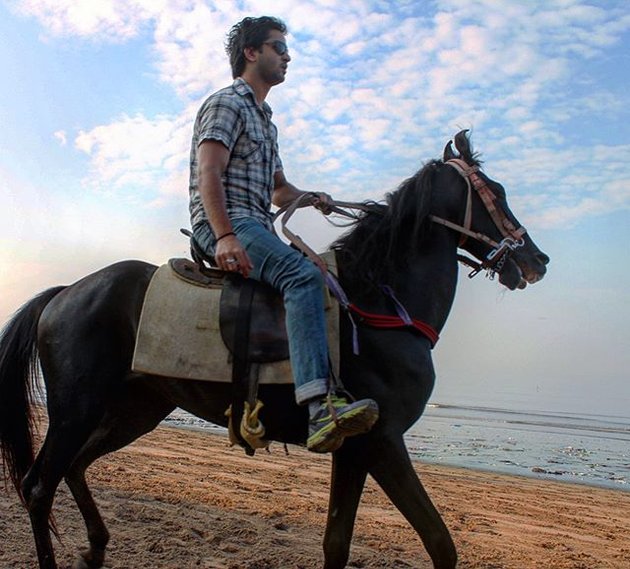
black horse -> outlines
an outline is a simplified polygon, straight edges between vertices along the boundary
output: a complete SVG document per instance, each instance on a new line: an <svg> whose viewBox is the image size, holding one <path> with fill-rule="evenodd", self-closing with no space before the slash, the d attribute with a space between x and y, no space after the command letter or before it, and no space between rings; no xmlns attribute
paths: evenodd
<svg viewBox="0 0 630 569"><path fill-rule="evenodd" d="M224 413L231 400L230 384L150 377L133 373L130 368L137 328L145 291L156 267L140 261L123 261L96 272L69 286L49 289L25 304L6 326L0 341L0 442L6 470L30 515L40 569L57 568L50 536L52 503L59 483L65 478L88 528L89 549L75 562L74 568L101 568L109 535L85 480L85 471L97 458L123 447L154 428L177 406L218 425L225 425ZM542 279L549 259L533 243L508 208L504 188L481 173L464 132L454 139L461 158L456 162L432 161L387 197L386 205L373 204L333 247L338 251L340 282L354 304L371 313L395 316L392 298L382 293L382 285L388 285L413 318L420 319L439 332L445 323L453 301L458 273L458 246L464 248L512 290ZM380 419L369 434L348 439L334 455L328 518L324 541L325 569L346 567L357 508L368 473L373 477L418 533L436 568L453 569L458 556L449 532L414 471L402 436L421 416L434 384L430 338L412 327L381 329L358 323L359 354L353 351L354 330L349 319L342 317L341 376L347 389L357 398L372 397L380 405ZM260 416L271 440L304 445L307 432L307 412L295 404L292 386L261 386L260 397L266 404ZM49 426L43 445L35 457L33 448L32 401L38 358L46 386ZM444 160L456 157L448 144Z"/></svg>

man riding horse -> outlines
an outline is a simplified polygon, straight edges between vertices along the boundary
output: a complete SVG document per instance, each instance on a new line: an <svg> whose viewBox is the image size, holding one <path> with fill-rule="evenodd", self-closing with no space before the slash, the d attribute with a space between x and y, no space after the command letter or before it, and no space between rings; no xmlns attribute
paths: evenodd
<svg viewBox="0 0 630 569"><path fill-rule="evenodd" d="M286 41L287 28L282 21L270 17L244 18L231 28L226 46L232 68L233 84L213 94L202 104L195 121L190 160L190 212L194 239L203 251L214 258L218 267L269 284L283 295L296 402L309 408L309 424L308 449L315 452L330 452L339 449L345 437L367 432L378 418L378 406L373 399L365 399L351 403L342 395L332 392L323 297L323 278L320 270L300 253L280 240L273 231L271 204L281 207L307 193L297 188L286 179L278 152L277 129L271 120L272 112L265 99L271 87L284 81L290 57ZM324 193L311 193L314 206L325 213L329 210L330 196Z"/></svg>

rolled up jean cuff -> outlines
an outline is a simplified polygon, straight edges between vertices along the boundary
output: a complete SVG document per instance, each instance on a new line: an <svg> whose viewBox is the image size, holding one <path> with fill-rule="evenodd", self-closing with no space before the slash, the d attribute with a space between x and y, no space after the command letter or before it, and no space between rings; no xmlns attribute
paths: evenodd
<svg viewBox="0 0 630 569"><path fill-rule="evenodd" d="M299 405L303 405L313 400L323 398L328 394L329 382L329 378L323 378L311 380L296 388L295 393L296 401Z"/></svg>

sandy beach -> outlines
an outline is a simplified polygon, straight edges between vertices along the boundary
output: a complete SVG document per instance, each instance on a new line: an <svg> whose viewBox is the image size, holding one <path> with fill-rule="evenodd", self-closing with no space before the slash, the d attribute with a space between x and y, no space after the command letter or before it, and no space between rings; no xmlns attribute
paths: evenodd
<svg viewBox="0 0 630 569"><path fill-rule="evenodd" d="M289 455L277 444L251 458L218 435L162 426L130 446L93 464L87 475L111 535L106 567L113 569L226 569L319 568L323 561L321 546L326 514L330 457L314 455L298 447L289 447ZM630 492L553 482L417 463L416 468L431 496L442 513L458 547L461 568L476 569L622 569L630 567ZM418 537L373 481L369 479L358 514L349 568L432 568ZM28 517L12 491L0 493L0 569L32 569L37 567ZM68 567L85 543L85 528L66 487L60 486L54 510L63 541L55 544L60 567Z"/></svg>

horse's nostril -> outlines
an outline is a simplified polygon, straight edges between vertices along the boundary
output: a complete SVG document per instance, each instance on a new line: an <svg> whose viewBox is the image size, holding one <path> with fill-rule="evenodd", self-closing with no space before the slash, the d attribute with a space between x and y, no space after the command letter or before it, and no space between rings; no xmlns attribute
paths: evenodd
<svg viewBox="0 0 630 569"><path fill-rule="evenodd" d="M550 261L550 257L543 253L539 253L536 255L540 263L544 264L542 265L547 265Z"/></svg>

